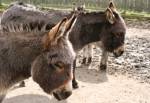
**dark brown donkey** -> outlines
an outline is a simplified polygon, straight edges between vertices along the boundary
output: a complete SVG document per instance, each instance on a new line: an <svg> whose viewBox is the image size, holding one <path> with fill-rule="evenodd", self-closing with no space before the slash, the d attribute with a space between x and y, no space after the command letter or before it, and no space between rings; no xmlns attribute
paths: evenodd
<svg viewBox="0 0 150 103"><path fill-rule="evenodd" d="M108 53L109 52L113 53L116 57L120 56L123 54L124 50L124 40L126 32L126 27L125 23L123 19L117 11L112 2L111 1L108 7L105 11L100 12L80 13L77 18L76 22L70 33L69 38L72 44L74 49L76 52L80 50L86 45L90 43L96 42L100 42L99 43L103 51L103 53L101 63L101 69L105 70L107 61ZM20 4L19 6L14 6L10 7L7 11L4 12L1 23L2 23L2 27L3 31L8 32L36 32L40 33L41 32L45 31L50 28L55 24L62 18L66 15L69 19L71 14L72 13L69 13L58 11L53 10L47 13L37 10L26 10L25 7L23 9ZM78 87L77 83L75 79L75 74L74 76L73 83L73 87L76 88ZM75 72L75 68L73 73L74 74Z"/></svg>
<svg viewBox="0 0 150 103"><path fill-rule="evenodd" d="M73 25L75 21L76 17L73 15L69 20L65 18L62 20L47 33L46 33L42 35L19 35L21 34L15 35L4 35L4 36L0 38L0 103L1 103L7 92L10 87L19 82L32 76L33 80L40 85L40 86L45 92L49 94L53 93L56 99L60 100L65 99L71 95L72 94L72 90L73 66L73 62L75 58L75 53L69 40L68 39L69 32Z"/></svg>

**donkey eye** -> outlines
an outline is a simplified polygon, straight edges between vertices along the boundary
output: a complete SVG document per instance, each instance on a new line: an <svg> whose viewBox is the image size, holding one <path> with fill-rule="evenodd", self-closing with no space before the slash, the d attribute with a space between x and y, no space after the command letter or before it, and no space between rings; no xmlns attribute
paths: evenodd
<svg viewBox="0 0 150 103"><path fill-rule="evenodd" d="M53 71L55 68L56 67L52 64L47 65L49 66L49 69L50 67Z"/></svg>
<svg viewBox="0 0 150 103"><path fill-rule="evenodd" d="M52 54L54 55L49 55L49 58L55 58L59 55L57 54Z"/></svg>
<svg viewBox="0 0 150 103"><path fill-rule="evenodd" d="M115 35L115 33L111 33L111 35Z"/></svg>
<svg viewBox="0 0 150 103"><path fill-rule="evenodd" d="M115 33L116 37L120 37L121 36L120 33L116 33L116 35Z"/></svg>
<svg viewBox="0 0 150 103"><path fill-rule="evenodd" d="M55 66L60 69L63 69L64 67L64 63L60 62L56 62L58 63L55 63Z"/></svg>
<svg viewBox="0 0 150 103"><path fill-rule="evenodd" d="M124 35L124 33L120 32L121 33L117 33L118 38L119 37L123 37Z"/></svg>
<svg viewBox="0 0 150 103"><path fill-rule="evenodd" d="M49 64L50 69L51 69L57 72L58 73L63 71L64 69L64 63L60 62L58 62L54 64Z"/></svg>
<svg viewBox="0 0 150 103"><path fill-rule="evenodd" d="M119 32L121 33L119 33L117 34L121 36L125 34L123 32Z"/></svg>

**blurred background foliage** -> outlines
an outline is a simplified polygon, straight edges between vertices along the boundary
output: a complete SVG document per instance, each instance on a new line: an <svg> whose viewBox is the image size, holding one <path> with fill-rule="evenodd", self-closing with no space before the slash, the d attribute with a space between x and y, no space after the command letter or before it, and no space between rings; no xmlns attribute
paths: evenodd
<svg viewBox="0 0 150 103"><path fill-rule="evenodd" d="M66 7L71 7L73 3L84 3L86 6L86 8L96 9L105 8L107 8L105 7L109 4L107 3L111 0L0 0L1 5L2 4L5 3L3 4L8 4L12 2L19 1L21 1L32 4L37 5L48 7L51 6L56 6L60 7L62 6L68 8ZM113 0L117 6L119 8L124 10L128 10L142 12L150 12L150 0Z"/></svg>
<svg viewBox="0 0 150 103"><path fill-rule="evenodd" d="M33 4L40 7L45 8L55 8L59 9L57 8L64 9L72 9L73 5L73 3L80 4L78 5L84 4L86 8L86 9L91 10L102 10L106 8L107 7L110 0L0 0L1 10L5 9L10 3L17 1L22 1L28 3ZM124 14L126 14L126 16L141 18L142 17L146 17L150 18L150 0L113 0L113 1L118 9Z"/></svg>

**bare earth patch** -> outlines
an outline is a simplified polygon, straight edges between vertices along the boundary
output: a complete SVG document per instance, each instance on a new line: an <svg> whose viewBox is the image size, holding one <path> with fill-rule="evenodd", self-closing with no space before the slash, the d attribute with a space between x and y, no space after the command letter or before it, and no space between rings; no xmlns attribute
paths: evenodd
<svg viewBox="0 0 150 103"><path fill-rule="evenodd" d="M39 88L37 84L30 80L27 81L27 86L23 88L19 88L12 91L8 93L7 97L4 101L3 103L149 103L150 101L150 97L149 99L150 93L150 85L146 84L139 83L139 82L132 79L127 78L124 76L113 76L107 75L104 73L99 73L95 71L91 71L91 73L88 73L83 70L78 70L78 72L83 73L79 80L80 86L80 88L76 90L73 91L73 95L66 100L64 101L59 102L52 97L43 93L43 91ZM84 81L89 78L89 79L93 79L93 81ZM104 76L105 81L103 81L103 78L99 78Z"/></svg>
<svg viewBox="0 0 150 103"><path fill-rule="evenodd" d="M79 89L74 90L72 96L71 96L66 100L60 102L58 101L52 96L45 94L35 82L33 82L31 78L27 80L26 81L26 87L20 88L15 88L8 93L3 103L150 103L150 68L150 29L149 31L150 24L149 22L145 22L129 21L127 22L129 29L128 27L127 34L126 42L127 44L127 50L121 58L115 59L111 56L109 60L107 73L98 71L100 50L96 48L95 51L95 56L93 61L94 61L90 66L90 67L83 66L79 66L76 73L77 75L77 79L79 83ZM80 57L82 57L81 54Z"/></svg>
<svg viewBox="0 0 150 103"><path fill-rule="evenodd" d="M67 99L67 100L59 102L51 96L46 94L41 90L37 84L33 82L31 78L27 80L26 81L26 87L22 88L18 88L10 91L5 99L3 103L150 103L150 69L150 31L149 29L145 29L129 27L127 33L126 42L127 46L126 47L126 51L123 56L119 57L118 59L114 59L112 55L109 60L107 73L98 71L99 61L99 55L101 51L97 48L93 51L95 51L95 56L93 62L90 66L91 67L83 66L78 66L76 74L77 75L77 79L79 82L79 89L74 90L72 96ZM82 57L81 54L80 57Z"/></svg>

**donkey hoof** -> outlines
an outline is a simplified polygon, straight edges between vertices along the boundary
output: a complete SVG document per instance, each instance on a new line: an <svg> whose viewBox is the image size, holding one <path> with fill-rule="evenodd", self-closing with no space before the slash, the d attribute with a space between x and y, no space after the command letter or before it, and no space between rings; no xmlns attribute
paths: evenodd
<svg viewBox="0 0 150 103"><path fill-rule="evenodd" d="M91 64L92 62L92 57L89 57L88 60L88 64Z"/></svg>
<svg viewBox="0 0 150 103"><path fill-rule="evenodd" d="M100 70L102 71L106 71L107 67L107 65L100 65Z"/></svg>
<svg viewBox="0 0 150 103"><path fill-rule="evenodd" d="M75 89L79 88L78 84L75 80L75 82L73 82L72 87L73 85L73 89Z"/></svg>
<svg viewBox="0 0 150 103"><path fill-rule="evenodd" d="M80 63L82 64L86 64L86 58L83 58L82 62Z"/></svg>
<svg viewBox="0 0 150 103"><path fill-rule="evenodd" d="M20 81L19 87L25 87L25 82L23 80L21 83Z"/></svg>

